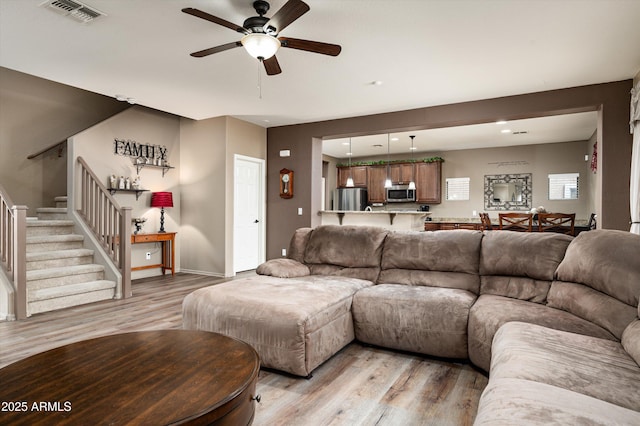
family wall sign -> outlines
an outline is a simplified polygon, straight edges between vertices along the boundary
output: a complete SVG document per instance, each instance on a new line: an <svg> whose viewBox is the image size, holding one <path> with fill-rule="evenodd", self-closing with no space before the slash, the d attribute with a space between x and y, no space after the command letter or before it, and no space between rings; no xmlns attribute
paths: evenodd
<svg viewBox="0 0 640 426"><path fill-rule="evenodd" d="M132 140L127 140L115 138L114 141L114 154L117 155L148 159L151 164L155 160L159 160L163 162L167 160L167 150L166 146L146 144L142 144Z"/></svg>

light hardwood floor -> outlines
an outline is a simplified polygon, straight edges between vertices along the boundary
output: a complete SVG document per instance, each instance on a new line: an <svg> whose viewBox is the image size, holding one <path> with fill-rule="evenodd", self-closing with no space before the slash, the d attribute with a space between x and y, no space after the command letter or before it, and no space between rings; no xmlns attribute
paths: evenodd
<svg viewBox="0 0 640 426"><path fill-rule="evenodd" d="M261 396L261 402L257 406L254 425L462 425L471 424L476 413L479 396L488 382L485 376L466 363L454 363L422 356L366 346L353 342L313 372L313 378L308 380L265 370L260 371L257 391ZM189 274L178 274L174 277L168 276L136 280L133 284L133 297L125 300L108 301L35 315L23 321L11 322L0 322L0 367L49 349L81 340L117 333L146 330L182 328L181 305L184 297L196 289L226 281L211 277Z"/></svg>

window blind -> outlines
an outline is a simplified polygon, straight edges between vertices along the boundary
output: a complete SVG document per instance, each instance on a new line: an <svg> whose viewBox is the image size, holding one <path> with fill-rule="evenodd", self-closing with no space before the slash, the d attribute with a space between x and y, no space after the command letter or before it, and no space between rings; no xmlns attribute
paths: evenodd
<svg viewBox="0 0 640 426"><path fill-rule="evenodd" d="M470 178L466 177L462 178L446 178L446 199L450 201L469 200L469 196Z"/></svg>
<svg viewBox="0 0 640 426"><path fill-rule="evenodd" d="M548 174L549 184L549 200L557 200L578 199L579 193L579 173L565 173L561 174Z"/></svg>

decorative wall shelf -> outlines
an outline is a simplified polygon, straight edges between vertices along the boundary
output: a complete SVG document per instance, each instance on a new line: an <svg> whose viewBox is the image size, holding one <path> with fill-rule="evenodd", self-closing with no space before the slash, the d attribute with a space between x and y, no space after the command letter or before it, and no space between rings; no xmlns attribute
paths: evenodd
<svg viewBox="0 0 640 426"><path fill-rule="evenodd" d="M158 165L143 163L135 163L136 171L138 175L140 171L140 170L145 167L153 168L158 169L162 169L162 176L164 177L165 173L169 170L174 168L176 167L165 165Z"/></svg>
<svg viewBox="0 0 640 426"><path fill-rule="evenodd" d="M140 194L144 192L148 192L150 190L142 189L127 189L109 188L109 191L111 195L113 195L117 192L134 193L136 194L136 199L137 201L140 195Z"/></svg>

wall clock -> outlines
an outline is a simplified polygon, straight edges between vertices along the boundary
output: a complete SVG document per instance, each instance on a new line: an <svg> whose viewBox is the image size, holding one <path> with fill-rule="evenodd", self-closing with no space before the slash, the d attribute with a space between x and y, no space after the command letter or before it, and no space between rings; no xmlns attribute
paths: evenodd
<svg viewBox="0 0 640 426"><path fill-rule="evenodd" d="M279 186L280 190L280 197L285 198L293 198L293 183L294 179L293 175L293 171L285 168L280 170L280 182Z"/></svg>

